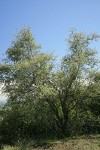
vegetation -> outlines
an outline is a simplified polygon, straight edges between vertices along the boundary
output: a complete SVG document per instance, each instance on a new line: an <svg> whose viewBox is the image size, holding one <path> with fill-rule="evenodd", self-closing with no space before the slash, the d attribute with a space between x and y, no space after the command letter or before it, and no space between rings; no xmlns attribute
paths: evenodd
<svg viewBox="0 0 100 150"><path fill-rule="evenodd" d="M3 92L7 94L8 98L6 105L0 108L0 144L14 144L19 141L26 139L28 140L49 138L61 138L68 137L73 135L92 134L96 133L100 133L100 74L100 70L98 70L99 62L96 57L96 53L94 49L91 48L91 43L100 37L96 34L86 35L83 33L78 33L75 31L71 31L69 37L67 41L69 45L69 52L62 59L60 67L56 67L55 63L55 59L53 55L42 52L40 45L36 44L35 40L31 33L30 29L22 29L18 34L15 39L12 43L11 47L7 49L6 54L6 59L1 62L0 67L0 80L1 84L4 84Z"/></svg>
<svg viewBox="0 0 100 150"><path fill-rule="evenodd" d="M17 143L17 145L13 147L14 146L10 147L12 146L4 146L3 150L46 150L44 149L49 150L79 150L77 149L84 150L99 150L100 148L100 135L96 135L96 136L91 135L89 136L84 136L69 138L71 139L67 138L62 140L57 141L59 140L52 141L54 140L38 141L40 142L36 141L33 141L22 143L19 145Z"/></svg>

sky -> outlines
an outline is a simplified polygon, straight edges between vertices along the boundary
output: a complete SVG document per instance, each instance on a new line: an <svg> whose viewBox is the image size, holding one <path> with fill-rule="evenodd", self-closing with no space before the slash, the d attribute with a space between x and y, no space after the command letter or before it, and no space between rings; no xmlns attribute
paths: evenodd
<svg viewBox="0 0 100 150"><path fill-rule="evenodd" d="M47 52L52 51L53 51L55 56L58 56L58 60L59 59L67 53L67 44L65 40L68 36L71 29L74 28L78 31L81 31L87 34L95 32L99 34L100 34L100 0L0 0L0 60L4 58L4 55L6 51L11 45L11 41L13 41L15 37L16 34L24 27L30 27L34 37L35 37L37 43L41 44L43 51ZM100 40L96 45L97 49L100 55Z"/></svg>

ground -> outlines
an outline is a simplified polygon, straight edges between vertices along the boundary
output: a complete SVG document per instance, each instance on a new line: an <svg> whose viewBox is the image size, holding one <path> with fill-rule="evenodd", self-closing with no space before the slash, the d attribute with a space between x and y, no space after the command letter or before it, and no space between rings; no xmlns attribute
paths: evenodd
<svg viewBox="0 0 100 150"><path fill-rule="evenodd" d="M89 136L83 136L79 137L67 138L62 140L58 140L52 141L54 140L48 140L44 142L43 141L41 142L38 141L37 144L33 141L32 141L28 144L24 144L26 143L19 145L21 146L10 147L12 146L4 146L3 150L100 150L100 135L95 135L97 136L91 135Z"/></svg>

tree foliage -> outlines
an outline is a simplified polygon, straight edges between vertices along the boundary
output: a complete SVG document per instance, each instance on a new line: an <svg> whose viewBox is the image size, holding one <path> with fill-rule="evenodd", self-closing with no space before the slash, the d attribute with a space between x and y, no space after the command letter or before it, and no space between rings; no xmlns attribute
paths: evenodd
<svg viewBox="0 0 100 150"><path fill-rule="evenodd" d="M27 137L27 138L49 136L48 135L61 137L68 136L72 134L80 134L91 131L91 121L93 121L99 125L99 100L100 102L99 95L100 88L99 79L99 71L96 73L96 68L97 60L95 56L96 52L91 48L90 44L95 41L100 37L96 34L86 35L83 33L78 33L75 31L71 31L70 35L67 41L69 45L69 53L63 57L59 69L55 69L54 58L53 54L47 54L41 51L40 46L36 44L35 40L31 33L30 29L22 29L18 34L15 39L12 43L11 47L6 51L6 57L5 61L0 64L0 80L4 85L3 91L7 94L8 98L7 103L4 107L3 120L0 124L2 131L0 134L5 137L6 140L11 141ZM94 128L93 132L100 131L99 126L97 130Z"/></svg>

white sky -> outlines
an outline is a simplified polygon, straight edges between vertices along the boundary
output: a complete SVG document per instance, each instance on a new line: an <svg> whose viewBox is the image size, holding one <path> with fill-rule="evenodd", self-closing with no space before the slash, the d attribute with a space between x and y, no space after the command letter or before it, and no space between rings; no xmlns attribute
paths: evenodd
<svg viewBox="0 0 100 150"><path fill-rule="evenodd" d="M0 102L5 102L7 98L5 94L2 93L2 89L3 85L1 83L0 86Z"/></svg>

